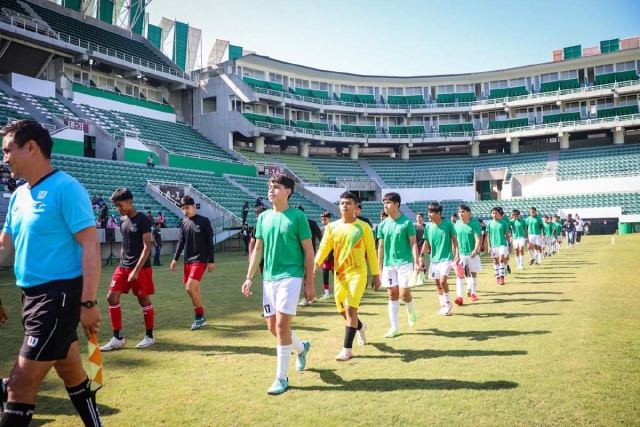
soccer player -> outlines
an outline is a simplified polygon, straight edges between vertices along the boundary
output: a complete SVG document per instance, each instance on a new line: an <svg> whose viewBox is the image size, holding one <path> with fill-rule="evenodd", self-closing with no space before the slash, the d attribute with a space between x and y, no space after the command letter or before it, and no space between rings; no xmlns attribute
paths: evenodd
<svg viewBox="0 0 640 427"><path fill-rule="evenodd" d="M370 227L371 228L373 227L371 221L367 218L361 215L362 213L362 203L358 201L355 212L356 218L368 224Z"/></svg>
<svg viewBox="0 0 640 427"><path fill-rule="evenodd" d="M96 304L96 296L101 269L100 260L100 249L90 197L87 191L77 180L63 172L53 169L51 162L52 140L48 131L35 121L23 120L5 125L0 131L4 156L3 162L11 167L11 178L23 178L28 183L19 187L11 196L3 229L0 235L0 264L4 265L13 258L16 283L22 290L22 320L25 334L20 353L8 379L0 380L2 398L0 426L28 426L35 410L37 394L42 381L52 367L63 381L69 397L85 426L102 426L94 392L90 391L90 381L83 367L76 328L80 322L87 338L98 332L101 316ZM0 323L4 323L7 315L0 304ZM9 351L3 343L2 352Z"/></svg>
<svg viewBox="0 0 640 427"><path fill-rule="evenodd" d="M329 280L330 272L334 272L334 254L333 249L327 256L325 260L322 262L321 266L323 278L323 283L324 293L321 299L325 300L330 298L330 293ZM326 234L327 227L331 221L332 214L328 211L324 211L321 215L321 221L324 227L325 232ZM334 288L335 290L335 283Z"/></svg>
<svg viewBox="0 0 640 427"><path fill-rule="evenodd" d="M459 259L465 270L469 272L467 275L467 294L473 302L477 301L476 291L477 285L477 273L482 270L481 260L479 255L480 251L482 231L480 224L476 219L471 217L471 208L467 205L463 204L458 207L458 215L460 220L455 223L454 226L459 247ZM454 302L459 306L463 305L463 292L464 280L457 276L456 283L457 298Z"/></svg>
<svg viewBox="0 0 640 427"><path fill-rule="evenodd" d="M178 244L175 254L170 266L172 271L176 271L177 262L183 250L185 251L183 271L183 282L192 301L195 315L191 330L196 330L207 325L202 302L200 284L205 271L211 272L215 269L214 256L214 233L209 219L196 213L195 200L189 196L183 196L180 201L180 206L185 216L181 223Z"/></svg>
<svg viewBox="0 0 640 427"><path fill-rule="evenodd" d="M294 190L295 182L290 176L280 173L274 173L269 180L268 197L274 208L266 211L260 215L257 222L256 243L251 255L246 279L242 287L242 292L246 297L250 296L253 277L264 254L263 288L263 313L270 332L277 337L277 364L276 377L271 387L267 390L268 394L279 395L288 388L288 367L292 349L297 352L296 369L300 371L306 367L306 357L311 344L307 341L301 342L291 328L292 319L296 315L297 299L304 278L305 296L309 302L315 298L315 291L313 283L314 255L311 241L312 235L306 216L299 210L289 206L288 200Z"/></svg>
<svg viewBox="0 0 640 427"><path fill-rule="evenodd" d="M341 219L327 224L325 228L324 235L315 259L316 265L324 264L326 258L330 252L336 252L336 266L334 274L334 294L338 310L346 322L346 326L343 347L336 357L336 361L346 361L352 358L352 350L354 338L358 333L358 344L366 345L366 323L360 321L358 317L358 309L367 284L367 261L372 275L372 286L376 291L380 286L379 270L373 235L368 224L355 218L355 209L358 199L356 195L350 192L345 192L340 197L340 202Z"/></svg>
<svg viewBox="0 0 640 427"><path fill-rule="evenodd" d="M455 213L453 213L450 218L451 222L455 225L458 220L458 215Z"/></svg>
<svg viewBox="0 0 640 427"><path fill-rule="evenodd" d="M429 204L428 209L428 216L430 221L425 228L425 237L423 246L420 256L419 268L424 269L424 264L422 260L425 253L430 252L429 277L435 280L438 290L438 294L441 308L438 313L439 315L450 316L453 306L450 301L449 288L447 281L448 276L453 263L458 261L459 257L458 252L458 244L455 230L453 224L448 220L442 218L442 212L443 208L441 204L434 202Z"/></svg>
<svg viewBox="0 0 640 427"><path fill-rule="evenodd" d="M319 243L322 239L322 232L319 227L317 223L313 220L309 218L307 218L312 235L312 238L311 238L314 255L316 252L316 239ZM306 307L316 302L317 302L317 298L309 301L303 296L298 305L302 307ZM296 205L295 208L298 209L304 213L305 211L302 205Z"/></svg>
<svg viewBox="0 0 640 427"><path fill-rule="evenodd" d="M526 222L521 217L521 212L517 209L512 210L512 217L510 221L511 228L513 249L515 250L516 256L517 268L520 270L524 270L524 249L526 245L527 231Z"/></svg>
<svg viewBox="0 0 640 427"><path fill-rule="evenodd" d="M503 222L506 229L509 233L509 237L507 239L507 252L504 258L505 270L505 275L511 274L511 269L509 265L510 254L512 249L510 234L511 232L511 228L510 219L505 216L504 211L502 207L498 206L500 217L500 221Z"/></svg>
<svg viewBox="0 0 640 427"><path fill-rule="evenodd" d="M414 223L414 227L416 230L416 240L418 251L419 252L421 251L424 240L424 235L425 225L423 215L422 213L417 213L416 216L416 223Z"/></svg>
<svg viewBox="0 0 640 427"><path fill-rule="evenodd" d="M502 221L501 208L499 207L494 207L491 212L492 219L487 225L487 233L488 249L490 254L493 259L495 275L498 285L504 285L505 267L505 261L508 251L509 229L506 222Z"/></svg>
<svg viewBox="0 0 640 427"><path fill-rule="evenodd" d="M554 215L554 221L553 223L556 230L556 237L555 252L559 252L561 249L562 244L562 240L563 226L559 215Z"/></svg>
<svg viewBox="0 0 640 427"><path fill-rule="evenodd" d="M249 246L249 259L252 253L255 248L256 240L255 235L256 231L256 227L253 227L251 234L251 240ZM267 206L263 204L259 206L254 209L254 214L256 218L259 218L262 213L268 210ZM259 266L260 272L262 275L264 264L264 259L262 259Z"/></svg>
<svg viewBox="0 0 640 427"><path fill-rule="evenodd" d="M410 291L409 282L414 269L419 265L416 238L416 231L412 221L399 211L401 200L400 194L392 192L383 195L384 210L388 217L379 224L377 233L378 241L378 257L379 269L382 273L383 286L387 289L389 297L388 312L391 325L389 331L385 334L385 338L392 338L399 335L398 315L400 302L399 297L404 301L410 327L414 326L417 321L414 301Z"/></svg>
<svg viewBox="0 0 640 427"><path fill-rule="evenodd" d="M548 215L544 215L543 219L544 221L543 225L545 248L544 246L545 257L550 257L553 253L553 246L555 242L556 229Z"/></svg>
<svg viewBox="0 0 640 427"><path fill-rule="evenodd" d="M139 349L149 347L156 343L153 334L155 311L150 298L155 292L150 261L151 241L151 221L141 212L137 211L133 204L133 196L130 190L126 188L120 188L113 193L111 200L122 217L120 228L122 235L122 246L119 266L114 271L107 298L109 306L109 313L114 336L105 346L101 347L101 351L110 351L125 348L126 341L122 333L122 314L119 296L132 290L142 308L146 331L145 338L135 346Z"/></svg>
<svg viewBox="0 0 640 427"><path fill-rule="evenodd" d="M528 248L530 259L529 265L538 264L542 261L542 219L537 214L537 210L535 207L531 207L529 212L530 216L526 218L525 222L527 226L527 231L529 243Z"/></svg>

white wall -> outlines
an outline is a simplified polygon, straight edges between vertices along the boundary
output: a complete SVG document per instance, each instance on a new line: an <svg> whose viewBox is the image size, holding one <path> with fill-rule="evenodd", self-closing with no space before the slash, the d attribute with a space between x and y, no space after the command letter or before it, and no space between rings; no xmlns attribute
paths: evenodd
<svg viewBox="0 0 640 427"><path fill-rule="evenodd" d="M142 151L152 152L150 149L137 139L135 138L125 137L125 148L130 149L132 149Z"/></svg>
<svg viewBox="0 0 640 427"><path fill-rule="evenodd" d="M526 185L522 187L522 197L530 197L573 194L588 194L610 192L614 191L619 192L640 191L640 177L607 178L583 180L563 181L558 181L552 177L545 177Z"/></svg>
<svg viewBox="0 0 640 427"><path fill-rule="evenodd" d="M16 91L30 94L40 96L52 98L55 97L55 83L29 77L11 72L10 79L11 87Z"/></svg>
<svg viewBox="0 0 640 427"><path fill-rule="evenodd" d="M340 188L336 187L319 187L305 186L305 189L310 191L328 201L332 203L338 202L340 195L346 191L346 189L341 187Z"/></svg>
<svg viewBox="0 0 640 427"><path fill-rule="evenodd" d="M382 195L391 192L397 192L401 197L402 203L409 203L417 201L430 201L435 200L439 201L446 200L475 200L475 193L474 186L467 186L465 187L452 187L430 188L394 188L382 189Z"/></svg>
<svg viewBox="0 0 640 427"><path fill-rule="evenodd" d="M131 105L123 102L120 102L76 92L74 92L74 98L72 102L76 104L85 104L97 108L122 112L148 117L171 122L176 122L176 115L172 113L167 113L148 108Z"/></svg>
<svg viewBox="0 0 640 427"><path fill-rule="evenodd" d="M64 139L74 141L84 142L84 133L82 130L72 129L64 129L52 135L52 138Z"/></svg>

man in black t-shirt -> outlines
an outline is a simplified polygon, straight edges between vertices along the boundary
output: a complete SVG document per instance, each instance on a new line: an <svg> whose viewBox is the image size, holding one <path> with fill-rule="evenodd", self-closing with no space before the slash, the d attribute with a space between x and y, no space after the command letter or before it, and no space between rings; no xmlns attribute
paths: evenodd
<svg viewBox="0 0 640 427"><path fill-rule="evenodd" d="M153 265L156 266L161 266L160 259L160 255L162 247L162 238L161 234L160 223L156 222L154 228L152 232L152 238L153 244L155 248L154 260Z"/></svg>
<svg viewBox="0 0 640 427"><path fill-rule="evenodd" d="M317 247L316 239L318 243L322 240L322 235L323 237L322 231L318 225L313 219L307 218L310 229L312 235L311 240L314 253L315 254ZM317 298L315 298L311 301L307 301L307 300L304 296L301 300L298 305L302 307L305 307L317 301ZM302 205L295 205L296 209L301 210L299 211L305 212L305 211Z"/></svg>
<svg viewBox="0 0 640 427"><path fill-rule="evenodd" d="M243 222L243 227L241 231L241 234L245 247L244 255L248 255L249 251L249 245L251 237L251 233L246 222Z"/></svg>
<svg viewBox="0 0 640 427"><path fill-rule="evenodd" d="M214 258L214 247L213 230L209 219L196 213L195 202L191 196L183 196L180 201L180 205L185 217L181 222L179 240L175 255L170 267L172 271L176 271L177 263L181 253L185 250L184 258L183 279L187 292L192 299L195 315L191 330L196 330L207 325L201 298L200 283L205 271L211 272L215 269Z"/></svg>
<svg viewBox="0 0 640 427"><path fill-rule="evenodd" d="M362 205L359 201L356 205L355 213L356 219L358 219L368 224L371 228L373 231L373 226L371 222L368 218L361 216L362 212Z"/></svg>
<svg viewBox="0 0 640 427"><path fill-rule="evenodd" d="M127 293L132 289L142 308L146 330L144 339L135 348L145 348L154 344L153 332L155 312L149 296L155 293L150 259L151 247L151 223L145 214L136 210L133 204L133 196L130 190L126 188L120 188L113 193L111 200L122 217L120 225L122 236L122 247L119 265L113 274L107 299L109 304L109 313L113 331L113 337L105 346L101 347L101 351L109 351L123 348L126 343L122 333L122 314L120 304L120 293Z"/></svg>
<svg viewBox="0 0 640 427"><path fill-rule="evenodd" d="M425 225L423 215L422 213L417 213L416 216L416 223L414 223L414 226L416 230L416 241L418 249L418 252L420 252L424 241L424 235Z"/></svg>
<svg viewBox="0 0 640 427"><path fill-rule="evenodd" d="M251 231L251 239L249 244L248 255L250 259L252 251L255 247L256 241L256 226ZM269 209L264 205L254 208L254 214L256 219L264 212ZM262 273L264 264L264 259L262 259L259 266L261 274Z"/></svg>
<svg viewBox="0 0 640 427"><path fill-rule="evenodd" d="M250 210L249 202L247 201L246 200L242 208L242 222L243 224L246 223L248 214Z"/></svg>

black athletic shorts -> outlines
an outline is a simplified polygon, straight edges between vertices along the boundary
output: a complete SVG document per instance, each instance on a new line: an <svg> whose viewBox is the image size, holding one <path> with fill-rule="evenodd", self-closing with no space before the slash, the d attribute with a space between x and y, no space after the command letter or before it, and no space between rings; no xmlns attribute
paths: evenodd
<svg viewBox="0 0 640 427"><path fill-rule="evenodd" d="M82 276L76 278L53 281L37 286L23 289L23 298L22 319L25 332L23 344L19 354L26 359L37 361L52 361L66 359L71 344L78 340L77 329L80 319L81 300L83 285Z"/></svg>

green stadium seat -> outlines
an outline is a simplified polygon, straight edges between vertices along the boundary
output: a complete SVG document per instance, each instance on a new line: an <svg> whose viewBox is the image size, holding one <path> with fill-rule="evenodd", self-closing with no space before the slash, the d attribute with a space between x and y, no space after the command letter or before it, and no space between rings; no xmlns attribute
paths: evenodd
<svg viewBox="0 0 640 427"><path fill-rule="evenodd" d="M576 89L580 88L580 84L578 79L576 78L577 79L561 80L559 82L559 89L561 90Z"/></svg>
<svg viewBox="0 0 640 427"><path fill-rule="evenodd" d="M356 94L345 93L341 93L339 99L340 101L345 102L353 103L357 103L359 102L358 98Z"/></svg>
<svg viewBox="0 0 640 427"><path fill-rule="evenodd" d="M555 91L559 90L560 86L560 82L558 81L552 81L554 82L549 82L541 83L540 88L540 93L543 93Z"/></svg>
<svg viewBox="0 0 640 427"><path fill-rule="evenodd" d="M614 83L616 79L616 73L608 73L606 74L602 74L595 76L594 83L595 86Z"/></svg>
<svg viewBox="0 0 640 427"><path fill-rule="evenodd" d="M341 132L352 133L359 133L359 130L357 125L348 125L344 124L339 128L341 128Z"/></svg>
<svg viewBox="0 0 640 427"><path fill-rule="evenodd" d="M366 104L376 104L375 98L374 95L364 94L358 94L357 97L358 102Z"/></svg>
<svg viewBox="0 0 640 427"><path fill-rule="evenodd" d="M393 95L389 95L387 100L389 105L408 105L407 99L403 96Z"/></svg>
<svg viewBox="0 0 640 427"><path fill-rule="evenodd" d="M520 87L515 87L509 88L509 97L513 97L529 95L526 87L524 86L518 86Z"/></svg>
<svg viewBox="0 0 640 427"><path fill-rule="evenodd" d="M494 89L490 90L489 99L497 99L504 98L508 96L509 96L509 88L502 88L500 89Z"/></svg>
<svg viewBox="0 0 640 427"><path fill-rule="evenodd" d="M406 104L411 105L424 105L425 101L423 95L408 95L405 97Z"/></svg>
<svg viewBox="0 0 640 427"><path fill-rule="evenodd" d="M515 118L517 119L513 119L509 120L509 128L513 128L524 127L529 125L528 118Z"/></svg>
<svg viewBox="0 0 640 427"><path fill-rule="evenodd" d="M455 93L455 97L457 100L457 102L473 102L477 99L475 93Z"/></svg>
<svg viewBox="0 0 640 427"><path fill-rule="evenodd" d="M443 125L439 125L439 132L442 133L453 133L462 132L462 126L459 124L447 124Z"/></svg>
<svg viewBox="0 0 640 427"><path fill-rule="evenodd" d="M639 109L637 104L633 104L635 105L631 105L619 107L616 108L616 114L617 116L621 116L633 114L638 114Z"/></svg>
<svg viewBox="0 0 640 427"><path fill-rule="evenodd" d="M359 133L374 135L377 133L376 127L372 125L367 125L363 126L357 126Z"/></svg>
<svg viewBox="0 0 640 427"><path fill-rule="evenodd" d="M609 108L605 109L598 109L597 112L597 117L599 118L603 118L614 117L617 115L616 110L616 108Z"/></svg>
<svg viewBox="0 0 640 427"><path fill-rule="evenodd" d="M638 76L636 70L627 70L629 71L617 72L615 74L615 80L618 82L637 80L638 80Z"/></svg>
<svg viewBox="0 0 640 427"><path fill-rule="evenodd" d="M454 93L448 93L446 94L438 94L436 100L437 98L437 103L455 103L455 98L456 94Z"/></svg>

